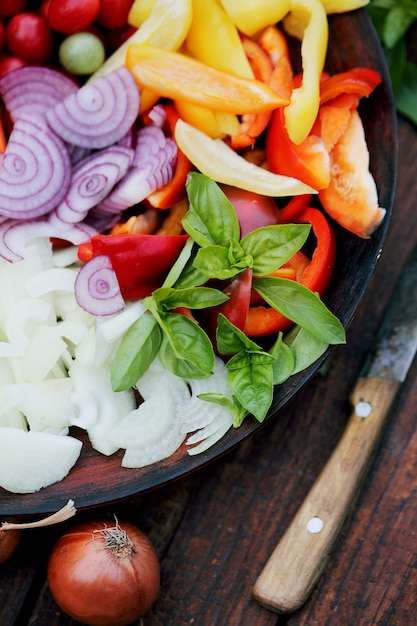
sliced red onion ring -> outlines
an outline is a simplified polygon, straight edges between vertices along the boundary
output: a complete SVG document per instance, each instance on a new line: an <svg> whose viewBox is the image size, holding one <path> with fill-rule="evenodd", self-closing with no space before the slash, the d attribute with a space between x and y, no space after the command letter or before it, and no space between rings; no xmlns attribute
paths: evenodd
<svg viewBox="0 0 417 626"><path fill-rule="evenodd" d="M71 94L76 92L78 88L74 81L60 72L50 68L38 66L25 66L2 77L0 81L0 93L10 116L13 121L25 113L45 115L46 111Z"/></svg>
<svg viewBox="0 0 417 626"><path fill-rule="evenodd" d="M86 224L63 225L58 222L54 224L50 219L40 219L27 221L21 220L7 220L0 225L0 256L12 263L20 261L25 258L25 247L31 241L38 238L47 238L54 237L67 240L74 245L78 245L89 240L94 235L99 232Z"/></svg>
<svg viewBox="0 0 417 626"><path fill-rule="evenodd" d="M87 215L88 211L106 197L117 183L125 176L133 159L134 151L122 146L115 145L94 153L79 163L73 170L70 186L64 199L56 209L57 216L65 222L79 222Z"/></svg>
<svg viewBox="0 0 417 626"><path fill-rule="evenodd" d="M71 174L71 167L68 154L62 141L42 122L42 118L38 117L20 117L16 121L10 135L3 159L0 164L0 215L17 219L29 219L45 215L62 201L69 186Z"/></svg>
<svg viewBox="0 0 417 626"><path fill-rule="evenodd" d="M68 142L79 146L97 149L106 147L120 140L128 131L133 124L137 116L140 102L138 89L131 73L126 67L122 67L85 85L49 110L46 115L48 122L53 130L63 139Z"/></svg>
<svg viewBox="0 0 417 626"><path fill-rule="evenodd" d="M124 178L117 184L112 192L97 206L97 210L103 213L117 214L132 206L141 202L151 193L170 181L173 175L177 156L177 145L172 139L166 138L162 130L155 126L150 126L142 129L138 132L137 143L134 160L134 164Z"/></svg>
<svg viewBox="0 0 417 626"><path fill-rule="evenodd" d="M158 104L151 109L148 115L152 122L157 126L161 128L164 126L167 117L166 110L162 105Z"/></svg>
<svg viewBox="0 0 417 626"><path fill-rule="evenodd" d="M79 271L76 278L74 288L75 297L79 306L91 314L98 316L104 316L116 313L124 309L125 305L124 300L121 294L119 284L111 263L110 257L106 255L100 255L87 262Z"/></svg>

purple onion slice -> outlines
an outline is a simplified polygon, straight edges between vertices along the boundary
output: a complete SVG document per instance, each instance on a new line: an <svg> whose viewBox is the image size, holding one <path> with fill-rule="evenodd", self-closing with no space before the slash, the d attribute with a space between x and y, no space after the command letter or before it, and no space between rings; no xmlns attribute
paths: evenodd
<svg viewBox="0 0 417 626"><path fill-rule="evenodd" d="M61 202L65 195L69 186L71 174L71 167L68 154L62 141L52 133L39 117L21 117L16 120L0 165L0 215L15 219L32 219L46 214Z"/></svg>
<svg viewBox="0 0 417 626"><path fill-rule="evenodd" d="M100 255L92 259L82 266L76 277L74 288L75 297L80 307L92 314L98 316L104 316L113 314L122 310L125 306L124 300L121 294L119 284L111 263L110 257L106 255Z"/></svg>
<svg viewBox="0 0 417 626"><path fill-rule="evenodd" d="M177 145L171 138L167 138L159 127L153 125L141 129L137 135L137 142L133 165L123 179L117 184L113 190L102 202L98 204L97 208L101 213L117 214L132 206L141 202L149 195L171 180L173 175L177 156Z"/></svg>
<svg viewBox="0 0 417 626"><path fill-rule="evenodd" d="M0 81L0 94L13 122L19 117L27 113L45 115L46 111L71 94L77 91L78 87L74 81L60 72L50 68L38 66L27 66L3 76Z"/></svg>
<svg viewBox="0 0 417 626"><path fill-rule="evenodd" d="M131 73L126 67L122 67L85 85L49 110L46 115L48 122L53 130L65 141L83 147L98 149L106 147L120 140L128 131L135 121L138 114L140 100L138 88Z"/></svg>
<svg viewBox="0 0 417 626"><path fill-rule="evenodd" d="M56 209L58 217L66 222L79 222L87 215L88 211L105 198L113 188L126 174L133 159L134 151L122 146L115 145L94 153L82 161L73 169L71 181L68 191L64 199Z"/></svg>
<svg viewBox="0 0 417 626"><path fill-rule="evenodd" d="M66 240L74 245L78 245L89 240L94 235L98 233L95 229L85 224L77 224L71 225L59 223L49 219L40 218L26 221L9 219L0 224L0 256L6 260L12 263L20 261L25 258L25 248L28 243L38 238L47 238L54 237Z"/></svg>

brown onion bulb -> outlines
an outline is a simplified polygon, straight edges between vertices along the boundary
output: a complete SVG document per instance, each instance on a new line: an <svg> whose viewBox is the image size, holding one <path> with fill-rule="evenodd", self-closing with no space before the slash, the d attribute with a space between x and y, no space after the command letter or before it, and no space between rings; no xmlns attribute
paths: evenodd
<svg viewBox="0 0 417 626"><path fill-rule="evenodd" d="M160 564L152 544L143 532L127 521L119 522L112 526L105 520L92 520L77 524L62 535L52 549L48 564L47 577L50 590L53 597L62 610L75 619L91 626L126 626L146 614L156 600L160 587Z"/></svg>

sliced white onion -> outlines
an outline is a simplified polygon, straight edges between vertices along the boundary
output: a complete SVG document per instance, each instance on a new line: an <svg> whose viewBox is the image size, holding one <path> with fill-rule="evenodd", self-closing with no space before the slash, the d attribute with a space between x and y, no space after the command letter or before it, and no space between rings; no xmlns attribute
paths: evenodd
<svg viewBox="0 0 417 626"><path fill-rule="evenodd" d="M220 440L232 426L232 415L225 408L220 416L219 414L214 421L203 429L192 435L186 441L187 445L198 444L187 449L188 455L194 455L199 454L205 451Z"/></svg>
<svg viewBox="0 0 417 626"><path fill-rule="evenodd" d="M213 403L208 404L207 402L199 398L199 394L214 392L232 397L233 393L227 379L227 371L224 363L220 358L216 356L213 372L210 376L202 379L190 380L188 382L191 392L191 396L188 402L184 403L182 413L182 432L189 433L207 426L223 413L223 409L220 405Z"/></svg>
<svg viewBox="0 0 417 626"><path fill-rule="evenodd" d="M120 140L128 131L136 119L139 108L139 92L132 75L126 67L122 67L85 85L49 110L46 115L49 124L56 134L67 142L78 146L96 149L106 147Z"/></svg>
<svg viewBox="0 0 417 626"><path fill-rule="evenodd" d="M27 66L1 77L0 83L0 93L10 116L13 121L27 113L41 115L45 115L46 111L71 94L78 90L76 83L64 74L54 69L41 66Z"/></svg>
<svg viewBox="0 0 417 626"><path fill-rule="evenodd" d="M134 157L134 150L125 147L115 145L94 153L76 165L72 173L71 182L67 194L61 203L56 209L57 216L65 222L79 222L87 215L88 211L105 198L119 181L125 176Z"/></svg>
<svg viewBox="0 0 417 626"><path fill-rule="evenodd" d="M16 121L11 132L3 158L0 164L0 214L7 217L26 220L45 215L61 202L67 191L70 182L71 168L68 154L62 141L43 124L38 118L20 117Z"/></svg>
<svg viewBox="0 0 417 626"><path fill-rule="evenodd" d="M0 428L0 486L14 493L32 493L61 480L66 476L77 460L80 454L82 445L81 441L69 436L59 436L42 432L28 432L14 428Z"/></svg>
<svg viewBox="0 0 417 626"><path fill-rule="evenodd" d="M81 267L75 280L74 291L77 302L81 308L92 314L97 316L114 314L122 310L125 305L124 300L121 294L119 284L108 255L100 255L93 258Z"/></svg>
<svg viewBox="0 0 417 626"><path fill-rule="evenodd" d="M27 281L26 286L27 289L32 298L38 298L43 295L57 291L67 291L73 293L75 280L78 272L75 268L48 268L34 275Z"/></svg>

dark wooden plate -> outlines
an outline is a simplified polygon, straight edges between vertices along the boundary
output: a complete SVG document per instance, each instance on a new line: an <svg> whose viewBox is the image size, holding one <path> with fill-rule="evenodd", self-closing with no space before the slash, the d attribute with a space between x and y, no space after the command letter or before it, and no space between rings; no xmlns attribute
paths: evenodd
<svg viewBox="0 0 417 626"><path fill-rule="evenodd" d="M389 224L396 180L397 148L396 116L388 74L378 39L366 12L363 8L349 14L329 16L330 36L327 68L332 72L342 71L356 66L367 66L379 70L384 81L369 98L361 102L360 109L371 157L371 170L376 181L381 205L388 211L384 222L369 240L362 240L335 227L338 242L337 265L333 281L325 301L347 328L364 295L380 255ZM229 431L223 439L205 453L191 458L183 446L169 458L146 468L136 470L121 468L122 451L108 458L95 452L81 432L75 434L83 439L83 452L75 467L65 479L34 494L13 494L0 489L0 512L2 516L46 513L57 510L71 497L78 508L88 508L115 501L158 487L193 471L218 457L238 444L261 426L256 420L247 419L241 428ZM287 383L276 388L272 407L266 419L279 419L279 412L303 386L309 382L327 355L305 371L293 377Z"/></svg>

